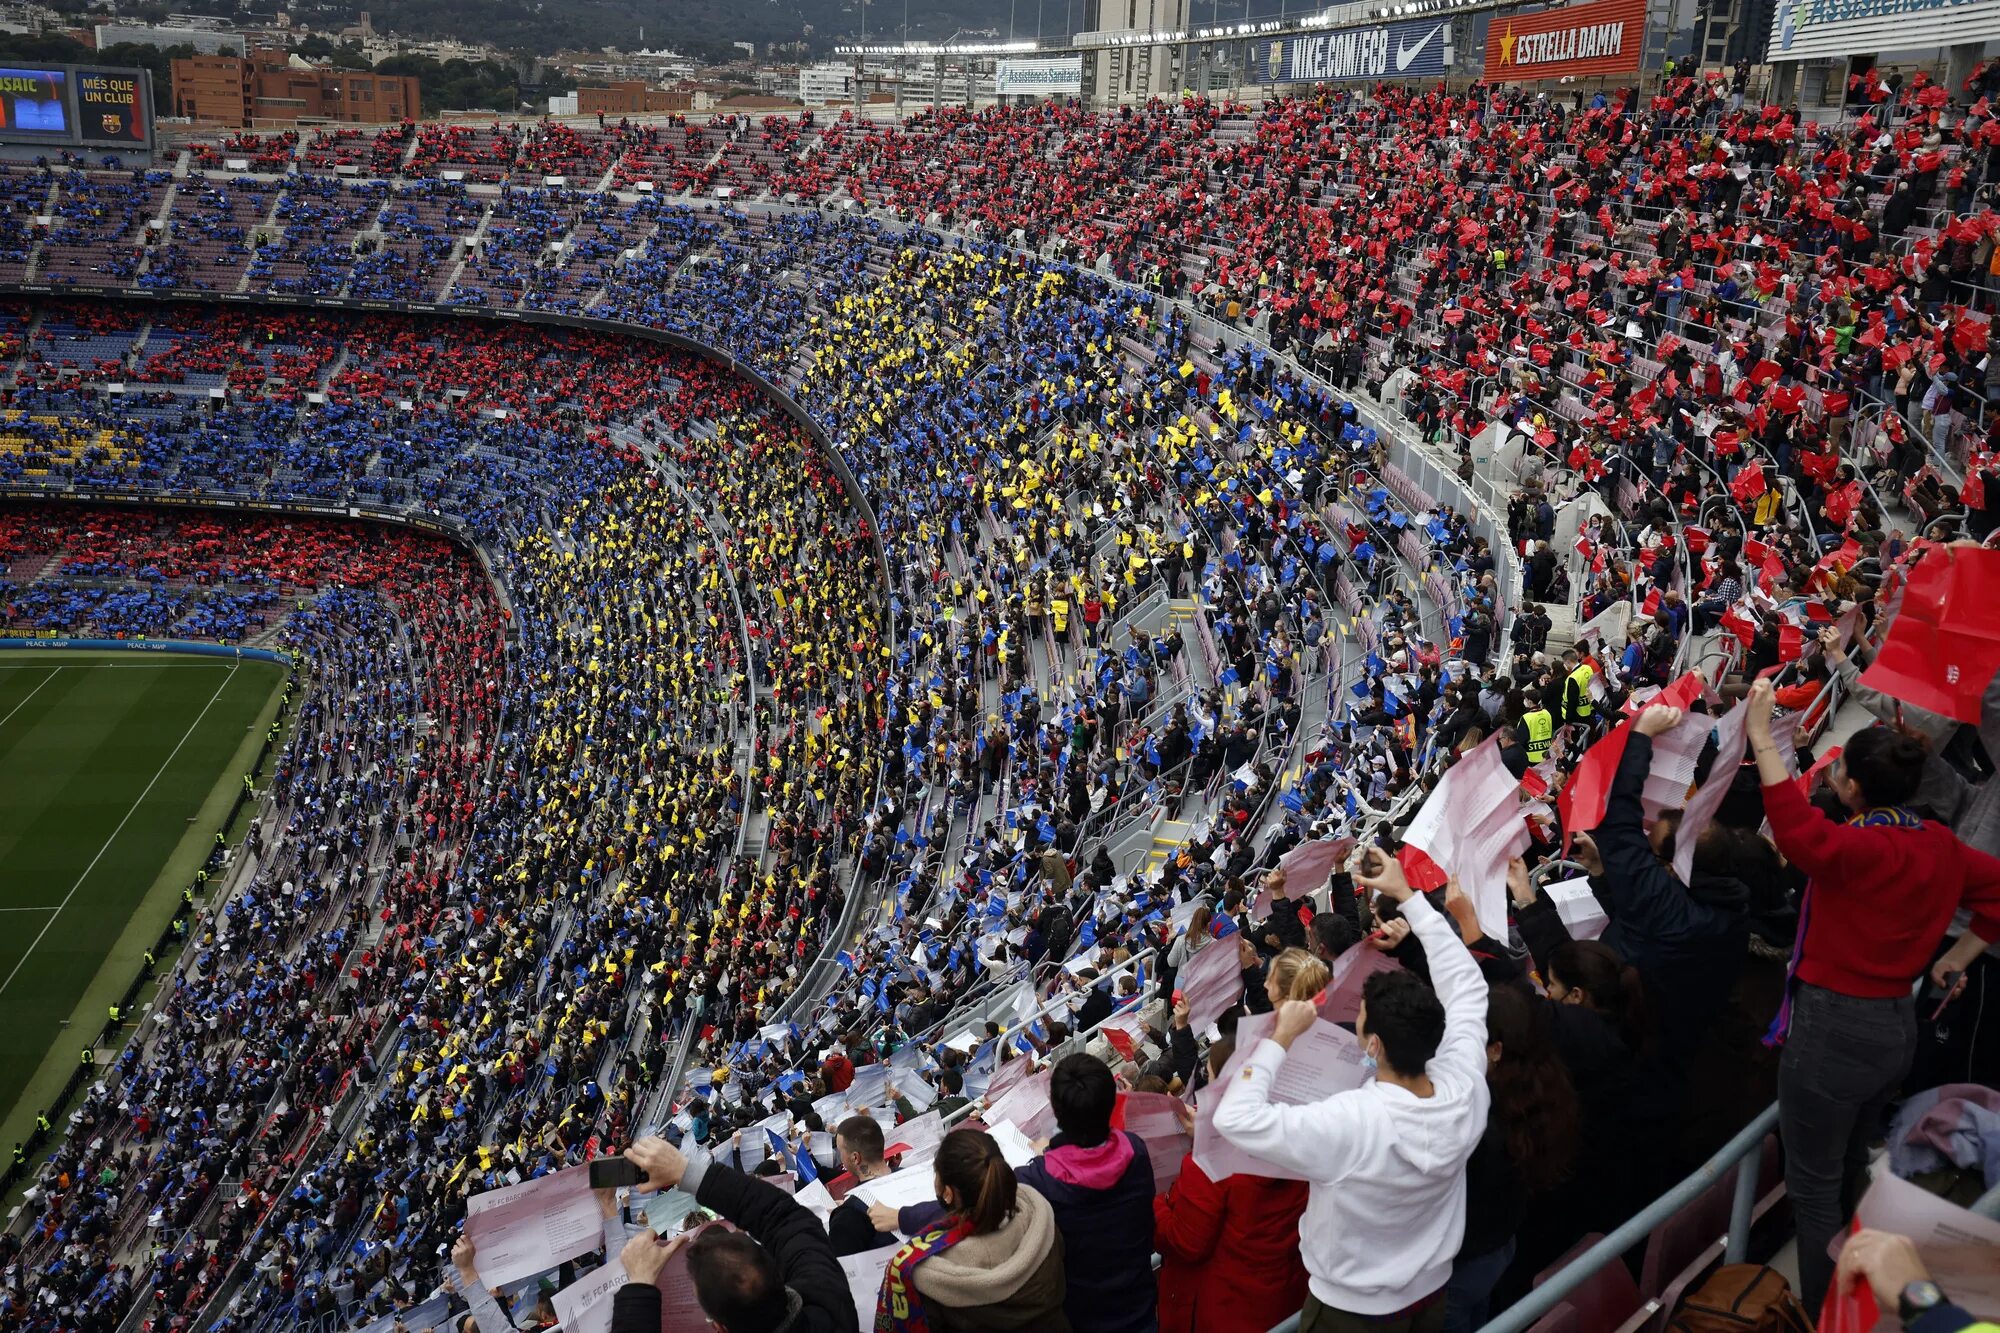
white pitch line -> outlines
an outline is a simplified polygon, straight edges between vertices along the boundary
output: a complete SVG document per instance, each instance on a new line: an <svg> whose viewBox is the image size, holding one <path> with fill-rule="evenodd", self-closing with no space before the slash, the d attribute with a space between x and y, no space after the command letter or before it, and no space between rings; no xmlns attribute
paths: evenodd
<svg viewBox="0 0 2000 1333"><path fill-rule="evenodd" d="M60 909L55 907L18 907L0 907L0 912L54 912Z"/></svg>
<svg viewBox="0 0 2000 1333"><path fill-rule="evenodd" d="M232 666L215 691L153 776L62 901L53 911L50 918L4 980L0 980L0 993L4 993L27 960L31 958L48 932L106 852L167 769L216 701L235 673L236 667Z"/></svg>
<svg viewBox="0 0 2000 1333"><path fill-rule="evenodd" d="M52 669L47 677L17 703L7 714L4 718L0 718L0 726L3 726L44 687L64 668L59 665Z"/></svg>

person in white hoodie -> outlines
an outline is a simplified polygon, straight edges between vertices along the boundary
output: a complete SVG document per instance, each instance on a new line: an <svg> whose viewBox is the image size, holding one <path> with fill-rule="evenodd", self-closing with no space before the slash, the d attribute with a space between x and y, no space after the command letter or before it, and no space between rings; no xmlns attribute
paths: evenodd
<svg viewBox="0 0 2000 1333"><path fill-rule="evenodd" d="M1310 1278L1300 1333L1437 1333L1444 1324L1444 1289L1465 1228L1465 1166L1481 1138L1488 1112L1486 1027L1487 987L1477 965L1444 916L1411 889L1394 857L1370 850L1356 882L1401 904L1402 915L1424 947L1435 992L1408 971L1370 976L1354 1029L1376 1074L1359 1088L1302 1106L1273 1102L1273 1084L1291 1043L1312 1027L1319 1014L1310 1000L1280 1005L1271 1035L1260 1042L1216 1109L1215 1126L1233 1145L1297 1171L1310 1182L1309 1201L1300 1223L1301 1253Z"/></svg>

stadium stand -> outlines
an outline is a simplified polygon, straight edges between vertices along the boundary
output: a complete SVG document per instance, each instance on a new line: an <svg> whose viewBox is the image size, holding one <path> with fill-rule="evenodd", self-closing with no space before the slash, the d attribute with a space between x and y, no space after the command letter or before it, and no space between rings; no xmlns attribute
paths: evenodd
<svg viewBox="0 0 2000 1333"><path fill-rule="evenodd" d="M1426 978L1466 957L1438 912L1393 912L1329 859L1320 916L1287 911L1286 865L1405 825L1472 755L1563 801L1522 805L1535 870L1499 926L1457 894L1446 905L1543 1095L1489 1072L1498 1115L1576 1125L1563 1151L1508 1141L1473 1188L1487 1264L1456 1299L1497 1309L1749 1124L1779 1077L1756 1038L1798 926L1787 874L1738 808L1672 921L1632 896L1664 877L1556 854L1603 817L1574 777L1628 699L1702 668L1717 710L1772 675L1804 759L1855 691L1835 660L1932 542L1990 533L1997 118L1992 67L1959 92L1913 81L1890 107L1819 125L1688 78L1647 99L1381 89L1244 107L1187 99L1096 116L1058 105L855 120L341 130L196 148L188 180L8 168L8 213L49 204L48 235L0 236L30 282L432 303L477 317L42 300L6 311L0 480L40 495L200 494L349 504L447 522L468 543L301 518L233 520L37 503L0 527L10 621L129 634L272 635L300 654L308 699L269 806L156 1013L34 1175L36 1210L0 1300L10 1326L354 1327L429 1295L467 1194L572 1164L654 1128L729 1165L835 1176L837 1114L887 1106L891 1127L1026 1078L1027 1061L1088 1051L1141 1096L1208 1077L1172 991L1205 949L1233 952L1251 1016L1382 969ZM1162 1320L1218 1328L1170 1214L1215 1181L1174 1154L1159 1208ZM1606 901L1611 980L1591 982L1542 885L1584 869ZM615 327L693 338L782 388L823 440L727 368ZM1582 1321L1609 1331L1682 1274L1664 1259ZM1528 972L1590 999L1585 1034L1521 985ZM1622 960L1671 1003L1647 1019L1616 1000ZM1315 1255L1277 1248L1272 1287L1296 1294ZM601 318L604 331L491 319L521 313ZM269 1030L236 1021L282 1001L304 1016ZM1119 1311L1147 1325L1149 1269Z"/></svg>

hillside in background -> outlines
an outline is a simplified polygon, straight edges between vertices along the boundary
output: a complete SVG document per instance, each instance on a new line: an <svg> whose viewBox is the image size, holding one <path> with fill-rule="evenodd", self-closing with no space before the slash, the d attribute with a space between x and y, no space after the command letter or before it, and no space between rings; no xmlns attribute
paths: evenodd
<svg viewBox="0 0 2000 1333"><path fill-rule="evenodd" d="M510 50L533 53L614 46L629 50L644 46L677 48L690 54L727 55L733 41L806 42L819 51L862 32L861 0L476 0L337 0L315 7L294 6L293 13L321 27L346 26L368 9L377 28L417 36L477 37ZM960 32L1031 38L1052 37L1088 27L1087 0L908 0L880 0L867 6L866 29L870 37L901 38L906 21L911 39L942 40ZM1318 7L1289 0L1193 0L1196 22L1242 18L1245 10L1276 15L1282 2L1294 14Z"/></svg>

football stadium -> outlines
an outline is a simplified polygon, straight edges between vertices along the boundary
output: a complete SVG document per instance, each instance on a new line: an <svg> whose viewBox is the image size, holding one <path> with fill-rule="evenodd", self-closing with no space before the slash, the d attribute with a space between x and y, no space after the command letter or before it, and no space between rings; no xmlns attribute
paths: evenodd
<svg viewBox="0 0 2000 1333"><path fill-rule="evenodd" d="M34 1333L1072 1329L1080 1333L1604 1333L1993 1328L2000 1315L2000 548L2000 333L2000 0L1957 6L1961 31L1897 64L1817 67L1812 96L1697 57L1664 61L1645 5L1493 10L1481 75L1460 17L1427 35L1333 11L1261 32L1170 32L1257 63L1255 81L1106 101L1039 67L1002 91L794 110L503 115L267 128L121 123L127 144L65 126L91 97L152 95L139 70L11 70L36 113L1 135L0 372L0 1131L7 1147L0 1330ZM1782 8L1774 45L1874 19Z"/></svg>

